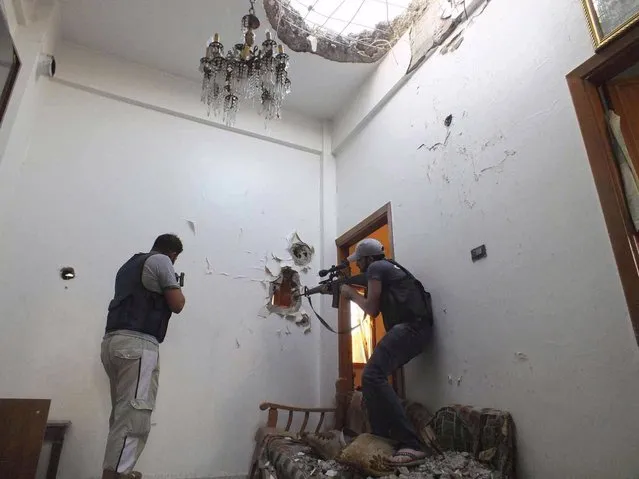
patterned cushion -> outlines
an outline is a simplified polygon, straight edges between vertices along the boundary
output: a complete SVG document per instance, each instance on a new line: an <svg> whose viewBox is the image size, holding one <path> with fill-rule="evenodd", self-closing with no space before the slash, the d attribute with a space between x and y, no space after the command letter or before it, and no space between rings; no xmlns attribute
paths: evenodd
<svg viewBox="0 0 639 479"><path fill-rule="evenodd" d="M307 444L324 460L332 460L339 456L346 445L345 439L342 431L332 430L334 431L315 433L303 433L300 438Z"/></svg>
<svg viewBox="0 0 639 479"><path fill-rule="evenodd" d="M309 479L311 476L302 467L301 469L294 459L301 453L308 454L312 452L310 447L300 441L286 437L279 437L273 436L266 439L265 452L267 461L261 461L260 470L271 469L275 472L275 477L290 479Z"/></svg>
<svg viewBox="0 0 639 479"><path fill-rule="evenodd" d="M486 464L497 472L500 479L515 479L515 457L516 451L514 422L510 413L498 410L468 406L454 405L439 410L435 415L432 425L439 443L443 449L459 451L471 453L478 460Z"/></svg>
<svg viewBox="0 0 639 479"><path fill-rule="evenodd" d="M431 426L431 422L434 417L426 407L419 403L407 400L403 400L402 403L408 417L423 443L438 452L441 452L441 447L439 444L435 433Z"/></svg>
<svg viewBox="0 0 639 479"><path fill-rule="evenodd" d="M377 477L388 475L393 471L384 461L388 459L394 454L396 444L389 440L366 433L360 435L350 444L343 450L337 461L341 463L349 466L370 476Z"/></svg>

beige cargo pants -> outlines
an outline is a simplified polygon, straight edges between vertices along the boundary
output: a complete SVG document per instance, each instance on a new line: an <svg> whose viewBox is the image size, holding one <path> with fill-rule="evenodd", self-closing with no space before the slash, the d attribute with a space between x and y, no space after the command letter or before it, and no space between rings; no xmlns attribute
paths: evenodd
<svg viewBox="0 0 639 479"><path fill-rule="evenodd" d="M151 413L155 406L159 375L159 346L153 342L122 331L105 336L102 343L101 359L110 382L112 408L109 423L109 432L103 466L103 470L107 470L125 474L132 471L145 446L151 427Z"/></svg>

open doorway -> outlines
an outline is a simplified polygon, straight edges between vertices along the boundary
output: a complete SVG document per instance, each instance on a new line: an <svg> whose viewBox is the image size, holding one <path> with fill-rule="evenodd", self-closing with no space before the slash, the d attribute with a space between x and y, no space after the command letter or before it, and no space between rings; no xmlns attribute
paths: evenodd
<svg viewBox="0 0 639 479"><path fill-rule="evenodd" d="M361 387L362 372L375 346L381 339L385 333L381 314L374 318L368 318L360 308L354 302L341 299L339 304L338 317L339 330L345 330L358 326L350 335L341 335L339 339L339 377L351 379L351 390ZM338 251L338 260L342 261L353 253L358 242L365 238L371 237L380 241L384 246L386 257L393 259L394 253L392 230L391 204L387 204L363 220L337 239L336 244ZM404 397L404 383L403 370L399 369L389 380L399 397ZM350 264L350 275L355 275L360 273L356 264Z"/></svg>
<svg viewBox="0 0 639 479"><path fill-rule="evenodd" d="M583 64L567 75L567 79L601 204L622 283L636 339L639 343L639 177L637 173L639 165L639 117L637 113L639 104L639 25L636 25Z"/></svg>

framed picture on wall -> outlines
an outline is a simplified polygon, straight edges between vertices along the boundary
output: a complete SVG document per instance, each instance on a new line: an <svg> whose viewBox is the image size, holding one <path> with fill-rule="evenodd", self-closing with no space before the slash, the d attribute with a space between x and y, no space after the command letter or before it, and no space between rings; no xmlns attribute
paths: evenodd
<svg viewBox="0 0 639 479"><path fill-rule="evenodd" d="M595 50L599 50L622 34L639 21L639 0L582 0L595 46Z"/></svg>

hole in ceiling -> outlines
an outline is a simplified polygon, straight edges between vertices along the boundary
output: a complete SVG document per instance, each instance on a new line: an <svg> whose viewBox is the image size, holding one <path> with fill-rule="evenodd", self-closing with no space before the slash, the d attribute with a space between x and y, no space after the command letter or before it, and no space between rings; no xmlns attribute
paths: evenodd
<svg viewBox="0 0 639 479"><path fill-rule="evenodd" d="M339 62L370 63L380 60L407 30L415 18L423 11L429 0L264 0L264 7L271 25L275 29L280 40L293 51L314 53L327 59Z"/></svg>

